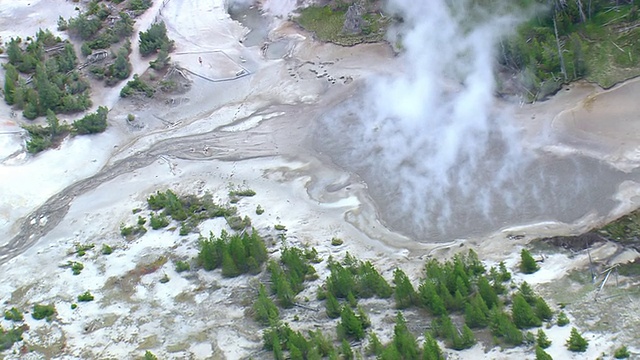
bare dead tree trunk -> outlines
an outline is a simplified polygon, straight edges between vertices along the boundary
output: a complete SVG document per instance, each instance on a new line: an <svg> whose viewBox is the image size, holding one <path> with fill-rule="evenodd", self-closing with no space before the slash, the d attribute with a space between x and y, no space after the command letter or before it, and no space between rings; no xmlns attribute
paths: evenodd
<svg viewBox="0 0 640 360"><path fill-rule="evenodd" d="M556 16L556 11L558 10L554 10L553 22L556 41L558 52L560 62L561 70L565 83L567 80L567 75L563 57L562 50L558 34Z"/></svg>
<svg viewBox="0 0 640 360"><path fill-rule="evenodd" d="M576 0L577 5L580 13L581 21L582 23L586 22L586 17L584 12L583 7L581 0Z"/></svg>

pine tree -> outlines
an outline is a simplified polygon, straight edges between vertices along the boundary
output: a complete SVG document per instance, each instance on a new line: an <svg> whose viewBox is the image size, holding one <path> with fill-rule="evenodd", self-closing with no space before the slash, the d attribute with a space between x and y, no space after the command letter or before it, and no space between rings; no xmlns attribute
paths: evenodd
<svg viewBox="0 0 640 360"><path fill-rule="evenodd" d="M9 105L13 105L15 102L15 93L19 75L17 69L11 64L9 63L5 65L5 77L4 92L5 102Z"/></svg>
<svg viewBox="0 0 640 360"><path fill-rule="evenodd" d="M394 277L393 282L395 286L395 300L397 309L404 309L409 307L416 302L416 294L414 289L407 275L400 269L396 268L394 272Z"/></svg>
<svg viewBox="0 0 640 360"><path fill-rule="evenodd" d="M566 326L570 321L564 312L565 311L561 311L558 315L557 320L557 325L561 327Z"/></svg>
<svg viewBox="0 0 640 360"><path fill-rule="evenodd" d="M549 307L545 300L541 297L537 297L536 302L535 300L534 310L537 317L544 321L549 321L551 320L553 316L553 312Z"/></svg>
<svg viewBox="0 0 640 360"><path fill-rule="evenodd" d="M294 344L290 344L292 345L289 345L290 356L290 360L304 360L305 358L301 350L297 348Z"/></svg>
<svg viewBox="0 0 640 360"><path fill-rule="evenodd" d="M420 352L419 347L417 343L415 338L408 329L406 325L406 322L402 314L403 313L398 312L396 316L396 322L394 328L394 332L393 343L395 347L402 356L406 359L417 359Z"/></svg>
<svg viewBox="0 0 640 360"><path fill-rule="evenodd" d="M334 319L340 317L341 312L342 310L340 305L338 301L333 295L332 293L328 292L325 304L326 313L329 318Z"/></svg>
<svg viewBox="0 0 640 360"><path fill-rule="evenodd" d="M489 310L481 296L477 295L465 306L465 323L471 328L485 328L488 324L488 318Z"/></svg>
<svg viewBox="0 0 640 360"><path fill-rule="evenodd" d="M525 273L526 274L530 274L534 273L539 270L539 266L533 258L530 253L527 249L522 249L521 254L521 259L520 268L521 272Z"/></svg>
<svg viewBox="0 0 640 360"><path fill-rule="evenodd" d="M518 293L523 296L526 301L532 306L534 306L538 297L534 291L529 284L525 281L518 287Z"/></svg>
<svg viewBox="0 0 640 360"><path fill-rule="evenodd" d="M574 326L571 331L570 338L566 341L566 346L570 351L575 352L585 352L588 346L588 341L582 337Z"/></svg>
<svg viewBox="0 0 640 360"><path fill-rule="evenodd" d="M444 360L444 357L442 351L437 342L428 331L425 335L425 339L422 356L422 360Z"/></svg>
<svg viewBox="0 0 640 360"><path fill-rule="evenodd" d="M540 348L544 349L548 348L551 344L552 342L548 338L545 332L541 329L539 329L537 333L536 339L536 343Z"/></svg>
<svg viewBox="0 0 640 360"><path fill-rule="evenodd" d="M384 347L377 336L375 332L371 332L370 335L369 339L369 343L366 349L366 354L369 355L375 355L376 357L381 355L384 349Z"/></svg>
<svg viewBox="0 0 640 360"><path fill-rule="evenodd" d="M222 275L226 277L235 277L240 275L242 273L238 269L231 255L228 250L229 249L224 249L222 255Z"/></svg>
<svg viewBox="0 0 640 360"><path fill-rule="evenodd" d="M420 304L425 307L430 311L432 315L437 316L441 316L447 313L445 305L443 300L438 294L434 283L428 279L425 279L419 288Z"/></svg>
<svg viewBox="0 0 640 360"><path fill-rule="evenodd" d="M349 343L346 339L343 339L341 345L341 351L340 351L344 360L353 360L354 358L354 354Z"/></svg>
<svg viewBox="0 0 640 360"><path fill-rule="evenodd" d="M512 316L513 322L517 327L521 329L540 326L541 322L539 318L537 318L531 306L527 302L521 294L516 294L513 298L512 312Z"/></svg>
<svg viewBox="0 0 640 360"><path fill-rule="evenodd" d="M491 309L499 304L499 300L498 296L495 291L495 290L490 284L486 277L480 276L477 283L479 293L488 308Z"/></svg>
<svg viewBox="0 0 640 360"><path fill-rule="evenodd" d="M266 326L272 325L276 323L279 317L279 311L271 299L267 295L265 287L261 283L259 290L258 297L253 306L256 321L257 321L263 325Z"/></svg>
<svg viewBox="0 0 640 360"><path fill-rule="evenodd" d="M542 347L538 346L536 346L535 352L536 356L535 360L553 360L551 356L547 353L546 353Z"/></svg>
<svg viewBox="0 0 640 360"><path fill-rule="evenodd" d="M504 338L505 342L512 345L520 345L523 341L523 337L522 333L515 325L507 314L503 311L497 308L491 310L490 321L491 328L493 336Z"/></svg>
<svg viewBox="0 0 640 360"><path fill-rule="evenodd" d="M22 57L23 53L19 45L22 39L19 38L12 38L9 42L7 49L7 55L9 59L10 64L17 67L22 61Z"/></svg>
<svg viewBox="0 0 640 360"><path fill-rule="evenodd" d="M351 309L350 307L344 306L341 313L341 320L339 325L342 329L344 331L344 335L348 337L353 338L357 340L361 340L364 336L364 330L362 324L360 320Z"/></svg>

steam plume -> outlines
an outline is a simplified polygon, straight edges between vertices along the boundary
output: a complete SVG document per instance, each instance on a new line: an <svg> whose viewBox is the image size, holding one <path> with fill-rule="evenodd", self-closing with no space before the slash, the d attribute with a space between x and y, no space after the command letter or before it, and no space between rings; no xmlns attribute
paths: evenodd
<svg viewBox="0 0 640 360"><path fill-rule="evenodd" d="M517 22L508 1L492 1L492 8L476 6L473 0L438 0L426 1L394 0L389 3L389 11L400 16L404 21L395 31L403 49L401 57L402 71L396 76L373 79L367 83L362 97L347 103L322 120L318 131L323 135L318 147L331 153L340 165L353 169L365 179L387 222L419 240L467 235L470 227L476 227L479 220L488 223L501 220L500 213L520 208L526 209L527 196L539 191L536 185L526 187L521 180L531 175L524 152L518 146L517 133L507 125L504 113L497 112L494 102L494 51L497 40L511 30Z"/></svg>

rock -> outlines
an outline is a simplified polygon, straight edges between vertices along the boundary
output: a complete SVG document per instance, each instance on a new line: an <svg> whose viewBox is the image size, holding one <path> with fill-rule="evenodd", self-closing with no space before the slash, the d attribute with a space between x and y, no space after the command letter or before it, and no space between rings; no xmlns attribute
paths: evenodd
<svg viewBox="0 0 640 360"><path fill-rule="evenodd" d="M352 34L357 34L361 33L364 22L363 16L364 12L364 7L359 3L355 3L350 5L346 13L346 18L343 27L342 32Z"/></svg>

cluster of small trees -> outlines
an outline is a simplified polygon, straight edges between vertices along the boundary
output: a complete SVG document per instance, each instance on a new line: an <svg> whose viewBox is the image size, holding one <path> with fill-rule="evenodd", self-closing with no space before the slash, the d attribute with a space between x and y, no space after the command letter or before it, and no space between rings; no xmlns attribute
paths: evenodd
<svg viewBox="0 0 640 360"><path fill-rule="evenodd" d="M47 30L40 30L36 35L35 39L29 37L23 50L21 38L12 38L7 47L7 54L10 62L5 65L5 79L4 90L6 103L23 110L23 115L30 120L46 114L47 110L51 110L56 113L63 112L75 112L84 110L91 106L91 101L87 92L89 85L75 69L77 59L73 46L69 43L64 43ZM55 46L59 48L48 53L44 50ZM21 77L20 72L29 75L28 79Z"/></svg>
<svg viewBox="0 0 640 360"><path fill-rule="evenodd" d="M132 50L130 41L127 39L122 47L114 54L112 54L115 59L113 62L105 66L91 66L90 71L99 81L104 79L107 86L112 86L122 80L127 79L130 75L132 70L132 66L129 60L129 56Z"/></svg>
<svg viewBox="0 0 640 360"><path fill-rule="evenodd" d="M310 263L310 261L315 261L318 253L311 251L304 251L298 248L285 246L282 251L279 263L271 259L267 267L271 276L271 291L276 297L280 306L284 308L289 308L293 306L295 295L302 291L304 288L303 284L306 279L314 279L317 277L315 269Z"/></svg>
<svg viewBox="0 0 640 360"><path fill-rule="evenodd" d="M637 66L640 48L637 44L637 34L631 31L638 16L638 5L631 2L615 2L615 8L610 0L574 1L552 1L531 0L519 2L523 4L542 3L547 6L546 11L540 12L529 21L521 25L515 35L509 37L500 42L501 55L499 59L502 64L521 73L523 84L532 95L538 94L543 97L557 90L562 83L566 83L600 71L599 67L609 68L615 66L626 68ZM611 84L600 84L606 86Z"/></svg>
<svg viewBox="0 0 640 360"><path fill-rule="evenodd" d="M95 113L89 113L82 118L73 122L71 125L65 124L61 124L55 114L52 110L47 110L47 126L35 125L31 125L23 126L30 136L26 143L27 151L34 154L42 151L48 148L56 146L69 134L88 134L99 133L105 131L108 124L107 119L108 109L105 107L99 107Z"/></svg>
<svg viewBox="0 0 640 360"><path fill-rule="evenodd" d="M203 220L219 217L224 217L233 229L231 225L236 216L236 208L222 206L215 203L209 194L200 197L192 195L180 197L171 190L167 190L164 192L157 191L155 195L151 195L147 200L150 209L159 212L162 210L161 215L172 218L172 219L181 223L180 231L180 235L187 235ZM241 221L243 225L241 229L250 226L250 222L248 223Z"/></svg>
<svg viewBox="0 0 640 360"><path fill-rule="evenodd" d="M120 12L117 19L107 26L104 26L112 14L112 9L103 3L93 0L87 6L87 11L79 14L77 17L66 20L60 17L58 21L58 30L62 31L66 30L72 35L86 41L82 46L82 53L86 56L96 49L107 49L113 44L117 43L133 34L133 30L134 20L125 12Z"/></svg>
<svg viewBox="0 0 640 360"><path fill-rule="evenodd" d="M221 267L223 277L235 277L245 273L256 274L262 271L262 266L268 258L265 244L263 240L255 231L238 234L229 235L226 231L222 231L220 236L216 237L212 234L207 238L201 237L199 241L199 251L197 259L200 266L207 270L213 270Z"/></svg>
<svg viewBox="0 0 640 360"><path fill-rule="evenodd" d="M339 299L347 299L351 297L358 299L370 298L375 296L381 298L389 298L394 294L393 290L386 280L384 279L370 262L362 262L348 253L342 263L335 261L331 257L328 261L328 266L331 272L318 294L320 298L332 296Z"/></svg>
<svg viewBox="0 0 640 360"><path fill-rule="evenodd" d="M146 32L139 32L139 40L140 52L142 56L147 56L155 52L163 52L167 54L174 48L174 41L168 38L165 22L153 23Z"/></svg>

